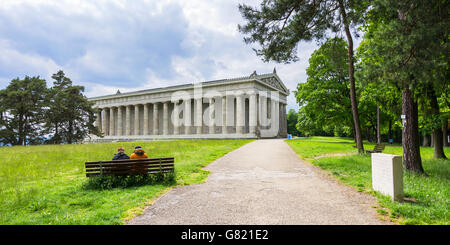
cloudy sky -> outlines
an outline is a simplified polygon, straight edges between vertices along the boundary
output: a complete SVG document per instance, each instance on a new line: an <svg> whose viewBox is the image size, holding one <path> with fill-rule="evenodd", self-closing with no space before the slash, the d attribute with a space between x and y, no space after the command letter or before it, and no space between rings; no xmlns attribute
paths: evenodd
<svg viewBox="0 0 450 245"><path fill-rule="evenodd" d="M12 78L38 75L46 79L50 87L52 83L50 76L61 68L75 84L85 86L88 97L114 93L119 89L123 92L136 90L250 75L255 69L258 74L271 72L275 66L279 76L291 92L288 101L288 109L297 107L293 93L297 83L306 81L306 69L310 55L317 47L316 42L300 43L298 50L299 61L291 64L265 63L255 55L251 47L243 42L243 36L237 30L237 24L245 24L236 6L245 0L167 0L161 1L89 0L0 0L0 89L6 87ZM256 6L261 0L245 1L245 3Z"/></svg>

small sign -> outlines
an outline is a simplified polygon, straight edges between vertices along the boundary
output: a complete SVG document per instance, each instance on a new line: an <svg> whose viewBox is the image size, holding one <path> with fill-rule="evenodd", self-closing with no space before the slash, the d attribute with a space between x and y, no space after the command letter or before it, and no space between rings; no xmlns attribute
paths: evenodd
<svg viewBox="0 0 450 245"><path fill-rule="evenodd" d="M406 119L406 115L401 115L401 119Z"/></svg>

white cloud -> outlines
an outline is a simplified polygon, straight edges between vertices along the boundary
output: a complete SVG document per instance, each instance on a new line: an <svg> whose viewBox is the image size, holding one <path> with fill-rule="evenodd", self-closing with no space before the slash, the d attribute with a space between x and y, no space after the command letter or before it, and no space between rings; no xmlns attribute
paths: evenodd
<svg viewBox="0 0 450 245"><path fill-rule="evenodd" d="M5 87L4 79L22 74L33 75L41 75L48 79L59 69L63 69L74 82L85 86L88 97L115 93L118 88L122 92L151 88L250 75L255 70L259 73L269 73L276 67L278 74L291 92L288 101L288 108L297 108L293 94L297 84L306 80L305 70L308 65L309 56L316 47L315 43L301 43L298 50L299 62L291 64L264 63L243 40L243 36L237 31L237 25L245 23L236 7L243 1L197 0L135 1L115 0L77 1L63 0L59 1L33 0L2 0L0 7L0 78L0 86ZM244 3L254 5L259 4L260 0L251 0Z"/></svg>
<svg viewBox="0 0 450 245"><path fill-rule="evenodd" d="M9 41L7 40L0 39L0 63L4 66L8 67L9 71L17 75L7 78L0 74L4 78L1 78L1 84L7 87L7 82L5 82L17 77L24 77L25 75L36 76L40 76L44 78L50 77L59 67L52 59L35 54L23 53L13 48Z"/></svg>

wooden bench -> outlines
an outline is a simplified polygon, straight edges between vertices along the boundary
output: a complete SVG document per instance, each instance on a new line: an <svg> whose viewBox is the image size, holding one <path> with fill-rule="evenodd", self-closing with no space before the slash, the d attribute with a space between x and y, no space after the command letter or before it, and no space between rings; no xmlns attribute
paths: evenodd
<svg viewBox="0 0 450 245"><path fill-rule="evenodd" d="M140 175L160 173L165 173L174 172L174 157L168 157L166 158L157 158L137 159L117 160L107 161L85 162L86 173L86 177L91 177L100 175L104 176L113 175Z"/></svg>
<svg viewBox="0 0 450 245"><path fill-rule="evenodd" d="M385 145L386 144L376 144L373 150L366 150L366 153L382 153L383 149L384 151Z"/></svg>

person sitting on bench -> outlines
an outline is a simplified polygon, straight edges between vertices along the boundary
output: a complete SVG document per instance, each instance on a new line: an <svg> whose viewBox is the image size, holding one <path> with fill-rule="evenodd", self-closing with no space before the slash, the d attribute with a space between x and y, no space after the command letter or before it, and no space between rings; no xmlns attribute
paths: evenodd
<svg viewBox="0 0 450 245"><path fill-rule="evenodd" d="M136 146L134 152L131 154L130 159L139 159L148 158L148 155L144 152L140 146Z"/></svg>
<svg viewBox="0 0 450 245"><path fill-rule="evenodd" d="M115 155L112 160L121 160L130 159L130 157L126 154L124 152L124 148L122 147L120 147L117 149L118 153L116 154Z"/></svg>

